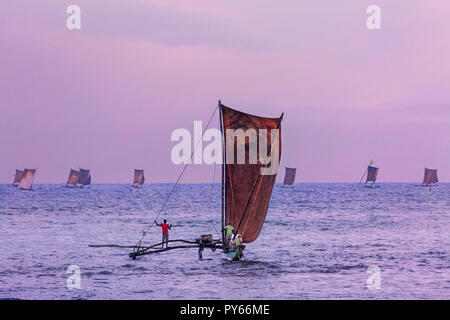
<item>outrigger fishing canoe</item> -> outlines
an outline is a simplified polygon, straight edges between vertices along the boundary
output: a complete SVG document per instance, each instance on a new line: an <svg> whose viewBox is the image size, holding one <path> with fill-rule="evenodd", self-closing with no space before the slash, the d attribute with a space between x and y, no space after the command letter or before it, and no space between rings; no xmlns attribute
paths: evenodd
<svg viewBox="0 0 450 320"><path fill-rule="evenodd" d="M380 186L376 184L377 175L378 175L379 168L372 166L373 162L373 159L369 164L359 182L358 187L366 176L366 181L364 185L365 188L375 189L376 188L380 188Z"/></svg>
<svg viewBox="0 0 450 320"><path fill-rule="evenodd" d="M292 168L286 167L285 170L285 176L282 187L286 188L287 187L292 187L295 181L296 173L296 168Z"/></svg>
<svg viewBox="0 0 450 320"><path fill-rule="evenodd" d="M248 114L223 105L219 100L216 110L208 123L207 128L218 108L222 143L221 215L221 239L213 239L211 234L203 235L194 240L170 240L169 243L181 242L182 244L161 249L161 243L148 246L143 246L143 240L147 232L143 233L141 240L134 246L102 245L90 245L94 247L102 247L109 246L125 248L133 247L133 252L129 254L132 259L142 256L176 249L197 248L201 260L203 250L208 247L214 251L219 248L226 259L236 261L242 259L246 243L251 243L258 238L265 220L278 169L273 170L273 154L278 157L277 166L281 157L281 125L283 114L277 118L269 118ZM226 239L224 228L229 222L233 226L236 234L240 234L242 239L242 245L236 247ZM250 144L258 143L259 155L254 163L249 162L252 157ZM245 163L239 163L237 150L245 150ZM172 193L189 163L187 163L168 196ZM258 141L253 141L254 135L245 133L251 131L259 133L255 136ZM167 198L160 211L161 213L167 200ZM270 168L274 171L265 170Z"/></svg>
<svg viewBox="0 0 450 320"><path fill-rule="evenodd" d="M134 177L132 185L135 188L142 188L145 182L144 171L143 169L134 169Z"/></svg>
<svg viewBox="0 0 450 320"><path fill-rule="evenodd" d="M425 168L424 172L424 176L422 184L419 186L428 187L432 187L437 186L439 181L438 178L437 173L437 169L433 169Z"/></svg>
<svg viewBox="0 0 450 320"><path fill-rule="evenodd" d="M21 190L33 190L33 187L32 187L35 177L37 170L38 169L24 169L21 176L20 181L18 185L18 189Z"/></svg>
<svg viewBox="0 0 450 320"><path fill-rule="evenodd" d="M375 188L380 188L380 186L376 184L377 175L378 175L379 168L369 165L367 169L367 173L365 187L374 189Z"/></svg>
<svg viewBox="0 0 450 320"><path fill-rule="evenodd" d="M226 224L230 223L235 229L236 234L241 234L243 243L251 243L257 239L264 223L277 173L277 169L273 174L263 175L261 170L263 166L273 165L261 158L254 164L247 163L239 165L234 148L234 136L230 140L230 135L240 129L245 131L251 129L258 131L264 130L271 132L270 137L266 137L268 151L266 157L272 156L272 153L277 153L278 161L281 157L281 123L283 114L278 118L268 118L252 115L226 107L219 100L220 117L223 142L222 187L222 230ZM239 260L243 257L244 245L234 249L229 247L225 244L222 251L230 260ZM236 147L240 148L239 144L245 144L245 159L250 159L249 149L250 139L237 139ZM235 156L231 164L228 155L230 151ZM222 231L222 243L225 242L225 235ZM231 150L228 141L232 141Z"/></svg>

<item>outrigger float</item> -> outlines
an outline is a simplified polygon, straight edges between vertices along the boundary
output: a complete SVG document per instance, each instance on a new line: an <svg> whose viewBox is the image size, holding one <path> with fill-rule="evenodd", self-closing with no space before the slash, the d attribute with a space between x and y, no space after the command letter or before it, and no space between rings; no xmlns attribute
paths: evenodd
<svg viewBox="0 0 450 320"><path fill-rule="evenodd" d="M226 259L236 261L242 259L245 247L244 243L250 243L257 239L264 223L278 169L277 165L281 157L281 123L283 114L278 118L268 118L252 115L235 110L224 105L219 101L218 105L205 128L204 134L218 108L222 142L222 151L221 214L221 239L213 239L212 234L202 235L194 240L168 240L172 244L177 243L178 245L162 248L162 243L147 246L143 246L143 240L148 231L144 232L142 237L135 246L105 245L90 245L90 247L113 247L134 249L129 255L133 260L140 256L153 254L177 249L198 248L198 255L201 260L204 248L208 248L214 251L221 250ZM235 246L233 242L226 239L224 228L229 222L233 226L236 234L241 234L243 245ZM185 166L159 212L156 218L160 215L189 163L189 161ZM239 150L243 151L249 163L239 163L238 158ZM255 144L259 146L259 157L255 157L249 144ZM266 149L261 139L265 133ZM248 130L258 133L256 135L246 134ZM278 158L277 164L273 163L274 159L273 155ZM251 163L252 158L258 161ZM272 170L275 165L277 170Z"/></svg>

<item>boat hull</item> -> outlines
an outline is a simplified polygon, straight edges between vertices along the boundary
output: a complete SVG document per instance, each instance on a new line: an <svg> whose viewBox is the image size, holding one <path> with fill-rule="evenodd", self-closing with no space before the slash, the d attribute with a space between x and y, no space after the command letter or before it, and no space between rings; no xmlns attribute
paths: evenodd
<svg viewBox="0 0 450 320"><path fill-rule="evenodd" d="M246 246L240 246L233 251L225 252L223 252L223 256L226 260L233 261L238 261L242 259L243 257L243 251L245 247Z"/></svg>

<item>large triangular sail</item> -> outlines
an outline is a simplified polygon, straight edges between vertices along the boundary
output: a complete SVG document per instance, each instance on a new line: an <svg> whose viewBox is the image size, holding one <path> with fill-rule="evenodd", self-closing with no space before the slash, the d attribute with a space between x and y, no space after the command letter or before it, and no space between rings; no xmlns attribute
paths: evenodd
<svg viewBox="0 0 450 320"><path fill-rule="evenodd" d="M219 102L224 147L223 158L224 156L222 190L222 224L231 223L237 232L241 234L244 244L256 240L264 223L277 173L278 165L281 155L281 118L268 118L251 115L227 107ZM255 135L250 132L256 132L258 149L258 156L250 153L250 144L255 144ZM245 162L240 164L238 159L240 147L243 151ZM261 173L271 165L276 167L272 174ZM278 157L278 164L267 163L268 158L276 159L274 156ZM265 150L265 156L261 157Z"/></svg>
<svg viewBox="0 0 450 320"><path fill-rule="evenodd" d="M23 175L24 175L24 171L16 169L16 171L14 179L13 184L18 185L22 179Z"/></svg>
<svg viewBox="0 0 450 320"><path fill-rule="evenodd" d="M286 186L293 185L295 181L296 172L296 168L292 168L286 167L285 174L285 176L283 184L284 185Z"/></svg>
<svg viewBox="0 0 450 320"><path fill-rule="evenodd" d="M77 184L83 186L92 184L91 183L91 177L90 170L88 169L84 169L80 168L80 173L79 178Z"/></svg>
<svg viewBox="0 0 450 320"><path fill-rule="evenodd" d="M438 169L431 169L425 168L423 182L422 184L425 185L430 185L438 183L437 170Z"/></svg>
<svg viewBox="0 0 450 320"><path fill-rule="evenodd" d="M71 169L69 175L66 185L67 186L76 186L76 185L78 182L80 175L80 171L75 170Z"/></svg>
<svg viewBox="0 0 450 320"><path fill-rule="evenodd" d="M20 182L18 186L19 189L26 190L30 190L32 189L32 185L34 180L37 169L25 169L22 177Z"/></svg>
<svg viewBox="0 0 450 320"><path fill-rule="evenodd" d="M144 170L140 169L135 169L134 172L133 186L141 186L145 183Z"/></svg>
<svg viewBox="0 0 450 320"><path fill-rule="evenodd" d="M372 182L375 183L376 181L377 176L379 168L371 166L368 166L367 170L366 185L368 182Z"/></svg>

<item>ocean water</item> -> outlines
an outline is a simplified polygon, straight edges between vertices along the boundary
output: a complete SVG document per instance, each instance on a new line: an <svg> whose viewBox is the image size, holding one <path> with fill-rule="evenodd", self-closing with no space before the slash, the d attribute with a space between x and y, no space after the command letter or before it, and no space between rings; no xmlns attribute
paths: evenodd
<svg viewBox="0 0 450 320"><path fill-rule="evenodd" d="M204 250L204 260L199 261L196 249L175 250L130 260L130 249L106 248L89 248L88 244L111 244L134 245L152 222L172 185L168 184L146 184L142 190L131 190L130 186L122 184L96 185L81 189L68 189L61 185L35 185L35 191L20 191L9 185L0 185L0 298L39 299L450 299L450 184L442 183L431 190L409 184L382 184L380 189L355 188L355 184L314 184L300 183L291 188L275 187L265 223L259 238L245 248L245 261L227 262L218 251ZM171 239L196 239L200 234L211 233L218 237L220 230L220 186L208 184L178 186L161 217L173 225L170 235ZM80 268L80 289L67 287L68 267L74 265ZM145 244L160 243L161 229L154 225L146 236ZM368 289L368 278L377 288ZM369 268L380 272L368 273Z"/></svg>

